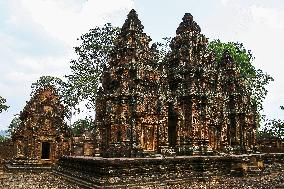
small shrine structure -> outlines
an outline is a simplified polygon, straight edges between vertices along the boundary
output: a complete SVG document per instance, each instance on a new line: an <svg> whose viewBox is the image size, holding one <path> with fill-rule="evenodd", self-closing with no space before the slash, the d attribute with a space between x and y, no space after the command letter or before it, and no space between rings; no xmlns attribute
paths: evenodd
<svg viewBox="0 0 284 189"><path fill-rule="evenodd" d="M17 148L16 160L31 161L40 164L51 164L55 163L62 155L70 155L70 147L71 133L68 128L64 120L64 106L60 102L59 97L56 92L56 90L51 86L49 86L36 92L29 102L28 101L26 105L20 115L21 125L17 128L16 128L11 137L15 144Z"/></svg>
<svg viewBox="0 0 284 189"><path fill-rule="evenodd" d="M73 136L71 141L72 145L71 155L74 156L94 156L94 139L93 132L88 130L85 130L83 133L78 136Z"/></svg>

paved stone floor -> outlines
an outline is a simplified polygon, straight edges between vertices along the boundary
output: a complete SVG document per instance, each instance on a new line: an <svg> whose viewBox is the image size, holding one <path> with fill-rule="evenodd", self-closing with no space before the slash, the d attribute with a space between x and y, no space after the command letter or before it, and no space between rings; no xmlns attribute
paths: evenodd
<svg viewBox="0 0 284 189"><path fill-rule="evenodd" d="M200 189L202 188L207 189L280 189L280 188L284 189L284 171L283 166L270 167L271 170L276 168L277 170L263 176L245 177L222 177L211 179L211 181L207 180L202 182L203 181L197 181L199 182L193 180L185 183L177 184L172 184L161 186L155 186L133 187L131 188L149 189L147 188L164 189L174 189L176 188L181 189L185 188ZM56 176L49 172L41 173L30 173L26 172L10 173L4 172L0 170L0 189L64 189L77 189L82 188L72 183L72 184L57 176Z"/></svg>
<svg viewBox="0 0 284 189"><path fill-rule="evenodd" d="M171 185L158 187L154 187L152 188L175 189L181 189L185 188L198 189L284 189L284 173L275 173L268 175L264 176L248 177L236 177L232 178L232 177L228 178L224 177L220 178L214 180L209 183L209 181L205 182L198 182L192 181L191 183L187 183ZM146 189L151 187L145 187L145 188Z"/></svg>
<svg viewBox="0 0 284 189"><path fill-rule="evenodd" d="M78 189L81 187L69 183L59 177L55 176L51 173L50 172L40 173L32 173L24 172L26 173L21 172L17 173L8 173L1 171L0 172L0 188L3 189L55 189Z"/></svg>
<svg viewBox="0 0 284 189"><path fill-rule="evenodd" d="M196 182L194 181L186 183L165 186L161 186L151 187L152 186L144 187L140 187L145 189L148 188L168 189L173 188L177 188L181 189L185 188L200 189L198 188L211 189L273 189L277 189L284 188L284 172L280 173L273 173L269 175L253 177L244 177L224 178L226 177L216 179L210 182ZM1 173L0 178L1 179L0 184L0 189L49 189L77 189L81 187L75 185L67 182L59 177L54 176L50 173Z"/></svg>

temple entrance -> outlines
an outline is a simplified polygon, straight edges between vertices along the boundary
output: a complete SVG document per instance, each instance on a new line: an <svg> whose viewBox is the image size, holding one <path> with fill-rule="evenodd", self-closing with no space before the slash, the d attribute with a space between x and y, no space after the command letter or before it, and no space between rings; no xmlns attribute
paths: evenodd
<svg viewBox="0 0 284 189"><path fill-rule="evenodd" d="M41 155L41 159L50 159L50 143L48 142L42 142Z"/></svg>
<svg viewBox="0 0 284 189"><path fill-rule="evenodd" d="M216 130L214 126L210 126L212 127L209 127L209 145L212 149L216 149L217 147L217 141Z"/></svg>
<svg viewBox="0 0 284 189"><path fill-rule="evenodd" d="M173 106L171 103L168 108L168 139L169 145L170 147L174 147L176 146L177 134L177 129L178 117L176 113L173 108Z"/></svg>
<svg viewBox="0 0 284 189"><path fill-rule="evenodd" d="M154 151L154 126L152 125L143 125L142 130L142 134L141 138L142 148L147 151Z"/></svg>

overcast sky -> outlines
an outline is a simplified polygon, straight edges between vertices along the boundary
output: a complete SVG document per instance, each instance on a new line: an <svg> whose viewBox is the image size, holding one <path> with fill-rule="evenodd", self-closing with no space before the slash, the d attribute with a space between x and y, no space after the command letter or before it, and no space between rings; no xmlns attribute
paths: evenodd
<svg viewBox="0 0 284 189"><path fill-rule="evenodd" d="M284 85L284 64L283 60L284 28L284 1L280 0L164 0L0 0L0 96L7 98L7 104L11 106L8 111L0 114L0 129L6 129L15 114L19 113L29 99L31 83L36 81L41 75L48 75L62 77L70 72L69 63L75 54L73 47L79 44L76 40L81 34L86 33L90 29L108 22L116 26L122 25L129 11L133 8L137 11L139 17L145 27L144 31L155 41L159 41L164 37L174 36L177 28L185 12L191 13L196 21L200 26L203 34L211 40L218 39L224 42L233 41L242 42L246 48L251 50L255 58L253 65L274 77L275 81L268 86L269 92L264 104L264 113L270 118L284 118L284 113L279 109L279 105L284 105L284 96L282 92Z"/></svg>

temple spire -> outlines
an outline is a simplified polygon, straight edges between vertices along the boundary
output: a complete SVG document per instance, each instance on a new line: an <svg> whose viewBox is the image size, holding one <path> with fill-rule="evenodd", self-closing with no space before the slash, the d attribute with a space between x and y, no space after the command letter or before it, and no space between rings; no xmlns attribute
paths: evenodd
<svg viewBox="0 0 284 189"><path fill-rule="evenodd" d="M203 61L201 61L201 60L205 54L206 48L208 41L206 37L202 34L201 35L201 30L198 24L193 20L193 16L189 13L185 13L184 18L183 16L182 21L179 25L176 31L176 35L173 39L170 44L170 48L172 49L171 58L172 58L170 62L173 63L179 63L184 64L184 62L189 65L198 64ZM178 59L176 58L179 57Z"/></svg>
<svg viewBox="0 0 284 189"><path fill-rule="evenodd" d="M133 9L132 9L127 16L127 18L124 23L120 32L115 41L115 49L113 53L111 55L111 61L108 63L112 66L114 66L136 62L140 62L147 63L152 62L153 57L153 53L150 48L149 44L151 40L152 39L143 32L144 27L141 23L135 10Z"/></svg>
<svg viewBox="0 0 284 189"><path fill-rule="evenodd" d="M183 20L180 24L176 31L177 36L178 35L181 34L185 32L189 32L194 31L197 33L200 33L201 31L200 26L193 20L193 16L189 13L185 13L184 17L181 19Z"/></svg>
<svg viewBox="0 0 284 189"><path fill-rule="evenodd" d="M125 22L122 27L122 33L124 33L128 31L135 31L141 33L143 32L144 27L141 23L141 22L138 17L138 15L134 9L132 9L127 16L127 20L126 18Z"/></svg>

